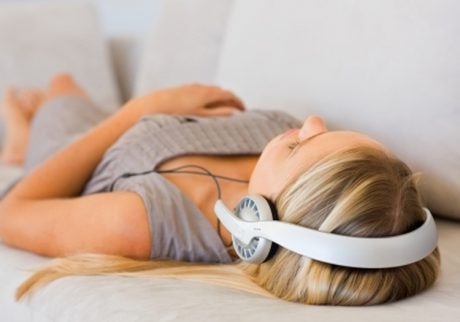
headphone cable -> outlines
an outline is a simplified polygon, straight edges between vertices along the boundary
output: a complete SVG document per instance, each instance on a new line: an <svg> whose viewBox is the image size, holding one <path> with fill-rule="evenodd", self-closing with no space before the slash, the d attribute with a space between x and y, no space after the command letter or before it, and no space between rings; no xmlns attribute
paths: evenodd
<svg viewBox="0 0 460 322"><path fill-rule="evenodd" d="M208 176L212 178L216 186L217 194L217 200L221 199L221 190L220 185L216 179L219 178L225 180L237 182L242 183L249 183L249 181L241 179L233 178L221 175L216 175L211 172L207 169L201 166L194 164L189 164L170 169L162 170L149 170L141 172L133 173L125 173L116 178L111 184L108 191L112 192L116 183L119 179L128 178L134 176L144 175L149 174L154 172L159 173L168 173L191 174ZM217 230L219 237L223 240L221 229L221 221L217 217ZM201 172L191 171L177 171L185 168L189 168L191 167L198 168L206 173ZM229 245L225 244L223 245L228 248L233 245L231 241Z"/></svg>

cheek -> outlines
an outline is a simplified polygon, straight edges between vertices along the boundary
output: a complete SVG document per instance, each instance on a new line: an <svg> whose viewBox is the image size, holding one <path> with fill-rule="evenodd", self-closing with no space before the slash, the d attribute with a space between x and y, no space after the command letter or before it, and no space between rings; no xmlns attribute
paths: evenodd
<svg viewBox="0 0 460 322"><path fill-rule="evenodd" d="M253 193L262 194L271 198L278 190L281 180L284 174L280 156L275 146L267 146L261 155L252 173L248 188L249 193Z"/></svg>
<svg viewBox="0 0 460 322"><path fill-rule="evenodd" d="M286 143L284 142L280 142L277 137L266 145L260 157L264 162L265 163L273 163L271 164L279 163L284 157L285 159L287 152L288 154Z"/></svg>
<svg viewBox="0 0 460 322"><path fill-rule="evenodd" d="M269 165L265 163L261 156L258 161L251 175L248 190L249 193L262 194L266 195L267 191L267 187L271 186L270 169Z"/></svg>

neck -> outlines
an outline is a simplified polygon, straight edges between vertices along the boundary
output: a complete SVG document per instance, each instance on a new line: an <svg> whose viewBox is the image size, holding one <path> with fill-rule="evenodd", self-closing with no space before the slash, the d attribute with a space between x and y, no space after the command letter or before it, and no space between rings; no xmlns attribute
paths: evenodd
<svg viewBox="0 0 460 322"><path fill-rule="evenodd" d="M236 206L241 199L248 194L248 184L252 173L257 162L259 156L245 156L241 163L239 163L239 167L235 169L229 177L237 179L246 180L248 183L235 182L226 180L218 179L222 192L222 199L228 207L232 207Z"/></svg>
<svg viewBox="0 0 460 322"><path fill-rule="evenodd" d="M231 186L231 190L228 186L228 189L222 189L222 199L226 205L230 208L234 208L242 198L248 194L248 184L246 183L235 183Z"/></svg>

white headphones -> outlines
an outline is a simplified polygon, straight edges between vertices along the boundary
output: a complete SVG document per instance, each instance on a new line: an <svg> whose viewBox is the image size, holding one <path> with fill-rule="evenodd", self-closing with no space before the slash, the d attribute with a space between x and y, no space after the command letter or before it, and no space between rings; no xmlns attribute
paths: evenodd
<svg viewBox="0 0 460 322"><path fill-rule="evenodd" d="M293 252L319 261L342 266L360 268L386 268L402 266L418 261L429 255L437 247L437 235L436 226L430 211L425 207L426 218L424 224L410 232L396 236L375 238L371 237L354 237L322 232L301 226L275 220L269 203L262 195L248 195L241 200L235 209L235 213L229 210L220 199L215 202L214 210L221 223L232 233L233 246L240 259L254 263L261 263L270 258L275 243Z"/></svg>

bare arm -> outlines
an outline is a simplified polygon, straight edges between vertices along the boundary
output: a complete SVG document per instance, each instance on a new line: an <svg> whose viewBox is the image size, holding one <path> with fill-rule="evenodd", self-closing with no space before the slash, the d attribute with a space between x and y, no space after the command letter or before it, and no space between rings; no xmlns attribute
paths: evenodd
<svg viewBox="0 0 460 322"><path fill-rule="evenodd" d="M127 192L113 193L101 193L88 196L79 196L86 183L107 149L127 130L137 122L142 116L157 113L209 115L227 115L236 109L244 109L240 101L232 93L213 87L192 85L161 91L129 102L117 112L79 139L56 153L15 186L0 203L0 239L11 245L49 256L67 255L79 251L98 251L142 257L148 256L150 244L145 209L141 199L136 194Z"/></svg>
<svg viewBox="0 0 460 322"><path fill-rule="evenodd" d="M59 151L16 185L8 194L1 203L6 203L14 199L33 199L62 198L78 196L107 149L124 133L131 127L143 116L158 113L209 115L228 115L233 109L245 109L239 99L230 92L225 91L217 87L196 85L188 85L164 90L130 101L117 112L81 138ZM210 109L209 106L217 106Z"/></svg>
<svg viewBox="0 0 460 322"><path fill-rule="evenodd" d="M107 149L128 129L140 118L139 113L135 113L136 110L124 106L123 108L83 136L58 152L39 166L15 186L1 203L6 203L14 199L35 199L62 198L78 196Z"/></svg>
<svg viewBox="0 0 460 322"><path fill-rule="evenodd" d="M146 212L142 200L134 193L124 192L105 194L101 193L82 197L78 196L108 147L138 120L140 116L135 109L125 106L81 138L55 154L21 181L14 188L0 203L0 239L8 245L23 249L47 256L64 256L81 252L93 252L124 255L136 258L149 258L151 245Z"/></svg>
<svg viewBox="0 0 460 322"><path fill-rule="evenodd" d="M111 193L97 193L80 197L70 198L35 200L24 200L14 203L9 203L1 208L8 213L1 219L0 230L1 239L8 245L33 252L41 255L53 257L71 255L77 253L87 252L120 255L142 259L149 258L151 250L150 232L146 209L140 196L133 192L119 191Z"/></svg>

